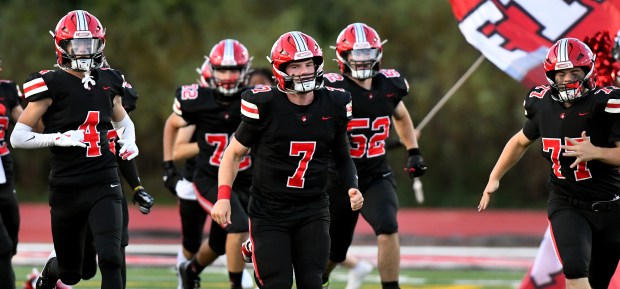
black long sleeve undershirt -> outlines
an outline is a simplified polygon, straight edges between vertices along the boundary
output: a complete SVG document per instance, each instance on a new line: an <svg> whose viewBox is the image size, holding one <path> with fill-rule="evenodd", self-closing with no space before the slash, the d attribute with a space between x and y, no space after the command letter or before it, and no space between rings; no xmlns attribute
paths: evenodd
<svg viewBox="0 0 620 289"><path fill-rule="evenodd" d="M331 146L331 150L334 161L336 166L336 170L338 173L342 182L349 188L358 188L358 182L357 171L354 163L350 155L350 147L348 137L346 133L346 125L338 132L336 137Z"/></svg>

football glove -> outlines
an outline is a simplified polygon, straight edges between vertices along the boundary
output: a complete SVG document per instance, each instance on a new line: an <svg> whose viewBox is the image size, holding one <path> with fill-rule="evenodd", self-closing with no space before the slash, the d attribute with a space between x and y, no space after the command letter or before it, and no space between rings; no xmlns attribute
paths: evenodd
<svg viewBox="0 0 620 289"><path fill-rule="evenodd" d="M66 147L77 146L82 147L86 147L86 144L84 142L84 131L80 130L71 130L63 133L56 133L53 139L53 144L56 146Z"/></svg>
<svg viewBox="0 0 620 289"><path fill-rule="evenodd" d="M424 175L427 169L427 166L421 154L419 149L416 148L408 150L409 156L405 170L409 175L412 179Z"/></svg>
<svg viewBox="0 0 620 289"><path fill-rule="evenodd" d="M176 185L179 180L179 176L176 168L173 161L165 161L162 165L164 170L164 174L162 178L165 186L175 197L176 195Z"/></svg>
<svg viewBox="0 0 620 289"><path fill-rule="evenodd" d="M121 139L117 142L121 145L121 149L119 151L119 156L124 160L130 160L134 158L139 155L139 150L135 142L131 141L126 141Z"/></svg>
<svg viewBox="0 0 620 289"><path fill-rule="evenodd" d="M151 195L146 192L142 186L139 186L134 189L133 202L135 204L137 203L139 207L140 212L143 214L149 214L152 207L154 203L154 199Z"/></svg>

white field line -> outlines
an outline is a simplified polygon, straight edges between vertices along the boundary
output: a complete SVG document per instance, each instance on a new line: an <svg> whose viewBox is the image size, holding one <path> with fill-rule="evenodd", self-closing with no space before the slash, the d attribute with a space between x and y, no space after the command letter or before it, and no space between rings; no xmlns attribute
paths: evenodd
<svg viewBox="0 0 620 289"><path fill-rule="evenodd" d="M455 247L433 246L406 246L401 248L401 268L440 268L444 269L467 268L496 269L526 269L530 267L535 257L538 248L524 247ZM128 264L142 266L174 266L180 245L162 244L131 244L126 248ZM18 265L42 265L53 248L52 244L46 243L19 243L18 248L18 254L13 258L13 262ZM376 265L377 247L373 246L351 246L349 254L360 259L366 260ZM219 266L225 266L225 258L219 258L214 265Z"/></svg>

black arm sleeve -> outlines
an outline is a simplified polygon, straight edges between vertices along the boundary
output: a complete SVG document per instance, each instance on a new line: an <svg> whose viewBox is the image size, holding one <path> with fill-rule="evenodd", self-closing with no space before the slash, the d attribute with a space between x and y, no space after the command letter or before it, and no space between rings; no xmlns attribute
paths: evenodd
<svg viewBox="0 0 620 289"><path fill-rule="evenodd" d="M337 134L335 139L332 144L331 151L335 162L336 168L342 182L349 188L358 188L358 180L356 168L354 163L350 156L350 147L348 138L346 132L346 124Z"/></svg>
<svg viewBox="0 0 620 289"><path fill-rule="evenodd" d="M130 186L132 190L141 185L141 183L135 161L135 159L129 160L123 160L117 156L117 161L119 169L123 177L127 182Z"/></svg>
<svg viewBox="0 0 620 289"><path fill-rule="evenodd" d="M259 137L260 131L257 125L253 124L250 124L246 122L242 121L234 134L236 139L243 145L246 147L250 147L256 142Z"/></svg>

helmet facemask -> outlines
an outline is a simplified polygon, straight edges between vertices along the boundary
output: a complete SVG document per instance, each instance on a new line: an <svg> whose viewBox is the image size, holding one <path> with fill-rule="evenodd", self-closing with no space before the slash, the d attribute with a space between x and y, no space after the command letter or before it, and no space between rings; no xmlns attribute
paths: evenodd
<svg viewBox="0 0 620 289"><path fill-rule="evenodd" d="M581 67L584 72L587 72L584 77L585 78L572 82L559 84L555 83L555 73L548 73L547 78L550 84L552 92L551 95L554 100L560 102L565 102L569 103L574 101L582 97L588 93L591 89L595 88L595 79L591 77L593 67L589 68Z"/></svg>
<svg viewBox="0 0 620 289"><path fill-rule="evenodd" d="M85 38L76 38L61 40L57 47L62 54L62 63L66 65L66 67L76 71L89 71L93 69L101 67L103 60L103 50L105 46L104 40L97 38L87 37ZM90 33L85 31L79 33Z"/></svg>
<svg viewBox="0 0 620 289"><path fill-rule="evenodd" d="M355 49L344 52L341 54L337 54L338 59L346 66L345 73L350 75L353 78L361 80L372 78L378 73L380 61L383 53L377 48L365 48L363 49Z"/></svg>
<svg viewBox="0 0 620 289"><path fill-rule="evenodd" d="M319 89L323 86L323 67L322 58L319 65L316 65L319 60L314 57L313 60L315 68L315 71L312 73L291 76L284 72L286 68L291 62L281 65L280 69L273 69L277 74L281 76L284 81L284 89L282 90L279 85L278 88L285 93L294 93L305 94L312 91Z"/></svg>
<svg viewBox="0 0 620 289"><path fill-rule="evenodd" d="M250 65L249 64L242 66L221 66L217 67L211 66L211 77L209 78L210 86L215 88L216 90L224 95L228 96L232 95L236 93L243 87L247 84L248 78L248 73ZM233 78L225 79L218 78L218 71L224 72L229 71L233 72L234 71L238 72L237 76Z"/></svg>

